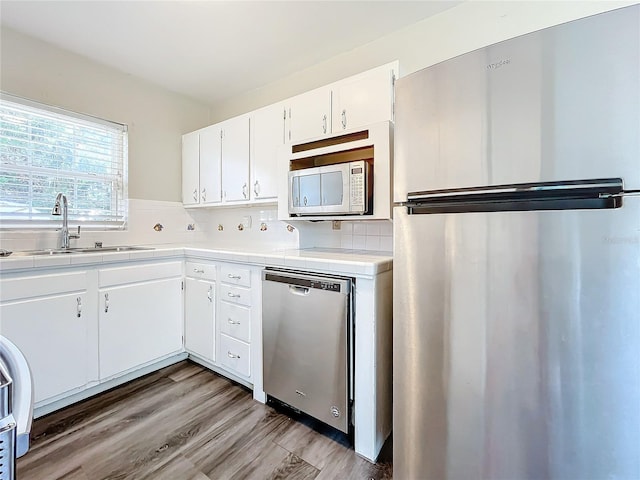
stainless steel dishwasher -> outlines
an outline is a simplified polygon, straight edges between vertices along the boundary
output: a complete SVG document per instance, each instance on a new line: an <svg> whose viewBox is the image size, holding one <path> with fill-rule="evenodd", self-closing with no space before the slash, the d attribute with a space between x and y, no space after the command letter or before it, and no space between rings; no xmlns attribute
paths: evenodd
<svg viewBox="0 0 640 480"><path fill-rule="evenodd" d="M263 346L264 390L266 394L315 418L345 433L349 433L350 421L350 407L353 400L353 350L352 279L290 271L266 269L263 273Z"/></svg>

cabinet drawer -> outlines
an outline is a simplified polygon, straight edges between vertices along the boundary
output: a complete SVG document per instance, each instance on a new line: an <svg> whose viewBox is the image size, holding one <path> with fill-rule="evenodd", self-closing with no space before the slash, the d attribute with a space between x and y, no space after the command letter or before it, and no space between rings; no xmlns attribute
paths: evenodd
<svg viewBox="0 0 640 480"><path fill-rule="evenodd" d="M231 304L227 302L220 302L220 329L222 333L248 343L250 342L250 325L251 311L249 307Z"/></svg>
<svg viewBox="0 0 640 480"><path fill-rule="evenodd" d="M246 288L231 286L222 284L220 287L221 291L220 300L233 303L242 305L251 306L251 291Z"/></svg>
<svg viewBox="0 0 640 480"><path fill-rule="evenodd" d="M224 334L220 334L220 350L219 361L221 365L233 372L245 377L250 377L250 347L248 344L232 338Z"/></svg>
<svg viewBox="0 0 640 480"><path fill-rule="evenodd" d="M99 288L103 288L112 286L143 282L155 280L182 276L182 262L167 262L154 264L140 265L121 267L100 269L98 272L98 278Z"/></svg>
<svg viewBox="0 0 640 480"><path fill-rule="evenodd" d="M223 282L235 285L243 286L248 287L250 286L251 273L249 269L240 268L231 266L221 266L221 276L220 280Z"/></svg>
<svg viewBox="0 0 640 480"><path fill-rule="evenodd" d="M216 280L216 265L208 263L186 261L185 275L189 277L210 280Z"/></svg>
<svg viewBox="0 0 640 480"><path fill-rule="evenodd" d="M0 302L6 302L30 298L58 295L66 293L81 292L87 291L88 277L87 271L81 271L72 273L45 275L35 275L26 277L5 279L0 280Z"/></svg>

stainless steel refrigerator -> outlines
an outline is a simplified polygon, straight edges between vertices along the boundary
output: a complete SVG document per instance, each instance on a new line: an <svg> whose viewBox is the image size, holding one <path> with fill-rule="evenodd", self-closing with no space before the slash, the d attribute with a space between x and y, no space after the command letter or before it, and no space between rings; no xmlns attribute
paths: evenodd
<svg viewBox="0 0 640 480"><path fill-rule="evenodd" d="M637 5L538 31L466 54L399 79L396 85L394 224L394 374L393 459L394 479L640 479L640 196L640 9Z"/></svg>

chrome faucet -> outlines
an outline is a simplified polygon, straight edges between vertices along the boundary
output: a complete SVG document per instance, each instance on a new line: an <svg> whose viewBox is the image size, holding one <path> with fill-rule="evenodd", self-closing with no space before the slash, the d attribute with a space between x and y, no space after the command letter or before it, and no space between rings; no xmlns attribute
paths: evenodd
<svg viewBox="0 0 640 480"><path fill-rule="evenodd" d="M61 215L63 216L61 234L61 248L66 249L70 248L70 240L71 238L75 239L80 238L80 226L78 226L78 234L69 234L68 221L68 204L66 196L58 192L52 212L52 214L57 216Z"/></svg>

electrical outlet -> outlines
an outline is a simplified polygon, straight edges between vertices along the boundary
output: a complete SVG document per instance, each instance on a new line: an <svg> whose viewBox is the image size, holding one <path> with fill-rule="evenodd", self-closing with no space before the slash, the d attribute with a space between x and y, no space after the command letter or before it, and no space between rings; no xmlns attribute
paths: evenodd
<svg viewBox="0 0 640 480"><path fill-rule="evenodd" d="M332 223L332 229L335 230L341 230L341 221L337 220L333 220Z"/></svg>

